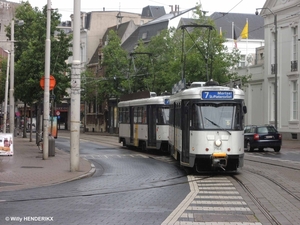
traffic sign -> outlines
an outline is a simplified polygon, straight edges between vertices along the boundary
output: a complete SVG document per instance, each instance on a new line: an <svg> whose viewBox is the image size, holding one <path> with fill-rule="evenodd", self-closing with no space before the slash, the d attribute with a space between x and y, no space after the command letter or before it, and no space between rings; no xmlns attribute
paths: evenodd
<svg viewBox="0 0 300 225"><path fill-rule="evenodd" d="M50 77L49 90L52 90L54 88L56 84L56 80L55 80L54 76L50 75ZM40 85L42 89L44 89L45 83L45 76L43 76L40 80Z"/></svg>
<svg viewBox="0 0 300 225"><path fill-rule="evenodd" d="M56 110L56 115L59 116L60 115L60 111L58 110Z"/></svg>

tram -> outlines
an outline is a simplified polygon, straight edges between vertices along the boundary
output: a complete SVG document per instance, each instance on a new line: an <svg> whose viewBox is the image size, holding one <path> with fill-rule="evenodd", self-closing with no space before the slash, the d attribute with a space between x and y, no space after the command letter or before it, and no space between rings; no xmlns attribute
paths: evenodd
<svg viewBox="0 0 300 225"><path fill-rule="evenodd" d="M243 136L244 120L244 114L248 113L244 101L244 91L238 88L233 88L217 85L219 83L212 81L198 83L192 84L190 88L178 91L170 96L170 115L169 138L169 144L170 154L179 161L182 166L196 170L197 172L215 170L234 171L243 166L244 158L244 140Z"/></svg>
<svg viewBox="0 0 300 225"><path fill-rule="evenodd" d="M169 124L169 95L157 96L155 92L139 92L123 96L118 104L119 116L119 143L122 142L123 146L140 148L144 151L150 149L156 149L164 152L168 152Z"/></svg>

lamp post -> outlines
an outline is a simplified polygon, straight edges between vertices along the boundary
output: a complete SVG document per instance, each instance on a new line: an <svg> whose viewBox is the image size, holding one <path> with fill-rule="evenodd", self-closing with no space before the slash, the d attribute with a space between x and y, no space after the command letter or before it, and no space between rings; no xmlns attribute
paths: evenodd
<svg viewBox="0 0 300 225"><path fill-rule="evenodd" d="M261 9L265 9L269 10L274 17L275 35L275 52L274 56L275 60L274 70L275 74L275 81L274 94L275 92L274 101L274 105L275 111L274 115L275 123L275 127L277 130L278 124L277 126L278 106L278 101L277 94L278 96L277 84L278 80L277 75L278 61L277 56L278 40L277 42L278 37L277 26L277 16L271 9L267 8L257 8L255 14L258 15L258 10Z"/></svg>
<svg viewBox="0 0 300 225"><path fill-rule="evenodd" d="M11 25L11 55L10 74L10 86L9 95L10 113L10 117L9 121L10 133L13 133L14 136L14 131L15 125L14 121L15 117L15 108L14 106L15 102L14 95L14 20L12 20Z"/></svg>
<svg viewBox="0 0 300 225"><path fill-rule="evenodd" d="M15 117L15 108L14 89L14 60L15 56L14 49L14 41L15 43L14 36L14 25L15 21L13 19L11 22L11 53L10 73L10 86L9 95L10 113L9 125L10 127L10 133L14 133L12 134L15 135L15 125L14 121ZM24 22L23 20L19 20L18 23L20 26L24 24ZM25 126L25 123L24 124Z"/></svg>
<svg viewBox="0 0 300 225"><path fill-rule="evenodd" d="M3 132L6 133L7 117L7 111L8 95L8 87L9 71L10 57L10 53L8 50L7 65L7 69L5 89L5 99L4 114L4 121Z"/></svg>

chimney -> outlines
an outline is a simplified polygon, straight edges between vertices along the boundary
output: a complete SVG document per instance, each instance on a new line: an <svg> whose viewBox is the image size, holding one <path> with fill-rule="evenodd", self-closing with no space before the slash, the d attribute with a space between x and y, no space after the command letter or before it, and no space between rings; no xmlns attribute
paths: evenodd
<svg viewBox="0 0 300 225"><path fill-rule="evenodd" d="M173 5L169 5L170 8L171 6L171 12L169 13L173 13Z"/></svg>

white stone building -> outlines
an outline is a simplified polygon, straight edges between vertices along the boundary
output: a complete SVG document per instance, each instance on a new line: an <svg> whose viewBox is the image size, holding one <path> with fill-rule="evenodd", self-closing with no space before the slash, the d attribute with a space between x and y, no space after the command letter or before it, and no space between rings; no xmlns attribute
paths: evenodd
<svg viewBox="0 0 300 225"><path fill-rule="evenodd" d="M278 129L283 135L283 139L300 139L300 129L299 120L300 116L299 105L299 69L298 65L299 57L299 38L300 0L281 0L279 1L267 0L262 9L257 10L263 18L264 16L264 31L265 43L264 52L262 56L263 63L237 70L240 75L251 74L252 78L245 88L246 94L246 102L248 109L248 113L246 116L246 124L270 124L277 125ZM275 98L276 93L275 86L277 80L277 98ZM275 38L276 34L277 27L277 42ZM275 52L277 48L277 61ZM275 117L277 117L277 124L275 122ZM277 74L276 71L276 60L277 62ZM277 103L277 110L274 104Z"/></svg>

